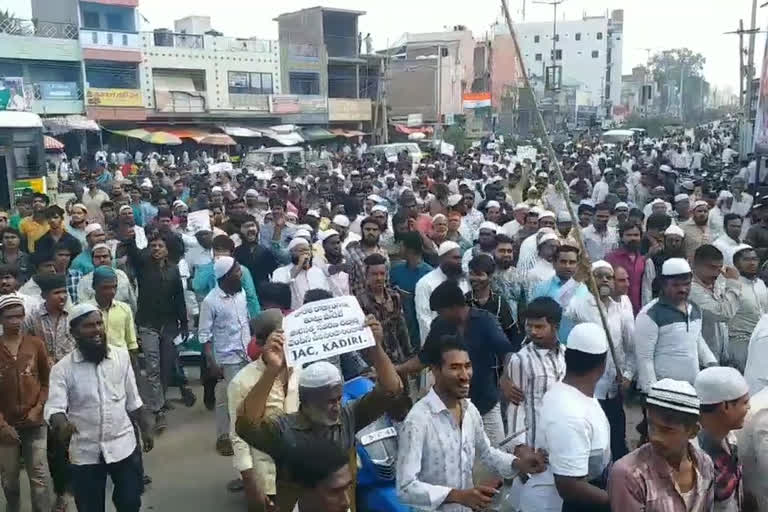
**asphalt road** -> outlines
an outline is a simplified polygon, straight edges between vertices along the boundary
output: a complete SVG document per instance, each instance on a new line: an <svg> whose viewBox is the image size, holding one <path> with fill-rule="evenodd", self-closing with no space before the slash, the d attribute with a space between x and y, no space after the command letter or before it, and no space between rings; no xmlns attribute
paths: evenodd
<svg viewBox="0 0 768 512"><path fill-rule="evenodd" d="M168 416L168 429L160 436L156 437L154 450L145 456L145 471L154 479L143 496L142 510L151 510L160 512L193 511L245 512L245 501L242 493L233 494L226 489L226 483L235 477L231 457L221 457L215 450L215 432L214 413L206 410L202 402L202 388L197 386L193 389L199 398L194 408L187 408L173 398L178 398L178 391L174 389L168 393L175 408ZM31 512L26 474L22 471L22 512ZM108 511L113 512L114 508L111 504L111 487L108 487ZM5 499L0 491L0 510L5 510ZM73 501L67 511L77 512ZM195 370L187 367L188 374L191 378Z"/></svg>

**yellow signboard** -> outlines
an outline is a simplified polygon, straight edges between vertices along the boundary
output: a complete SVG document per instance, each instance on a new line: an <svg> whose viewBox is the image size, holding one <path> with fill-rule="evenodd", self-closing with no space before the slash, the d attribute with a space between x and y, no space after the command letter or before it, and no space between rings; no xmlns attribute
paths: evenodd
<svg viewBox="0 0 768 512"><path fill-rule="evenodd" d="M136 89L111 89L89 88L87 91L87 106L94 106L121 107L142 107L143 103L140 90Z"/></svg>

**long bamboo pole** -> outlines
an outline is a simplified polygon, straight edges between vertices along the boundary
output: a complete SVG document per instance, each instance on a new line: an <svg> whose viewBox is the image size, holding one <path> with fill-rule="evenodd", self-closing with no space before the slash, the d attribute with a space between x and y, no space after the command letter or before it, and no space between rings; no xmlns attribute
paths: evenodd
<svg viewBox="0 0 768 512"><path fill-rule="evenodd" d="M542 139L548 154L551 166L555 170L556 188L559 195L563 198L574 225L571 232L576 240L581 254L589 263L589 257L584 245L581 229L567 193L567 189L560 164L551 142L550 138L536 100L535 92L531 86L516 34L511 19L506 0L501 0L501 4L508 28L512 37L525 88L530 91L532 103L535 113L535 119L541 130L545 135ZM598 288L590 268L587 273L590 287L596 294L595 300L600 316L602 325L605 332L613 361L617 372L617 376L621 376L621 368L611 335L603 306L597 293Z"/></svg>

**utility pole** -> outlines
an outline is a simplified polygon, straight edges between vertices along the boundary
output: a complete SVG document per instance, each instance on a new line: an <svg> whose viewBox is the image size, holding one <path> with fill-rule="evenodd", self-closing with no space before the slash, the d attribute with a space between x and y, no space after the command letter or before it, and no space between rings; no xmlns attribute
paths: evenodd
<svg viewBox="0 0 768 512"><path fill-rule="evenodd" d="M755 38L755 34L758 29L756 25L757 5L757 0L752 0L751 22L748 49L748 57L746 79L746 98L744 98L743 107L744 123L748 125L750 114L750 107L752 95L752 83L755 71L754 66Z"/></svg>
<svg viewBox="0 0 768 512"><path fill-rule="evenodd" d="M554 131L556 126L555 111L555 98L557 91L557 65L556 53L558 40L557 29L557 7L565 1L563 0L550 0L548 1L534 1L535 4L551 5L553 8L553 24L552 47L551 62L552 76L551 74L552 81L548 96L550 97L551 119L550 131ZM546 83L546 71L545 73L545 85Z"/></svg>

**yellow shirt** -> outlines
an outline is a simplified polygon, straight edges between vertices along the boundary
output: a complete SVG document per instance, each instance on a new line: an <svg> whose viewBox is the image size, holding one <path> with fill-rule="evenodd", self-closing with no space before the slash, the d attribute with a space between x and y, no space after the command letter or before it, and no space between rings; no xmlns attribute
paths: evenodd
<svg viewBox="0 0 768 512"><path fill-rule="evenodd" d="M257 479L263 492L268 495L276 495L276 469L273 459L263 452L253 449L241 438L237 434L235 428L239 408L252 388L259 380L266 369L264 362L260 358L249 364L239 371L229 384L227 394L231 424L230 437L234 453L233 464L236 471L240 472L253 468ZM278 414L288 414L297 412L299 407L298 382L300 371L298 367L288 371L288 376L284 373L275 381L269 394L266 405L265 415Z"/></svg>
<svg viewBox="0 0 768 512"><path fill-rule="evenodd" d="M19 230L23 236L24 235L27 240L28 248L29 253L33 253L35 249L35 243L44 235L48 232L49 228L47 220L44 220L43 223L39 223L31 216L22 219L19 226Z"/></svg>
<svg viewBox="0 0 768 512"><path fill-rule="evenodd" d="M135 350L139 348L135 328L133 315L129 305L123 302L117 300L113 300L111 308L105 310L98 305L95 298L87 302L96 305L102 313L107 337L108 344L115 347L125 348L128 350Z"/></svg>

